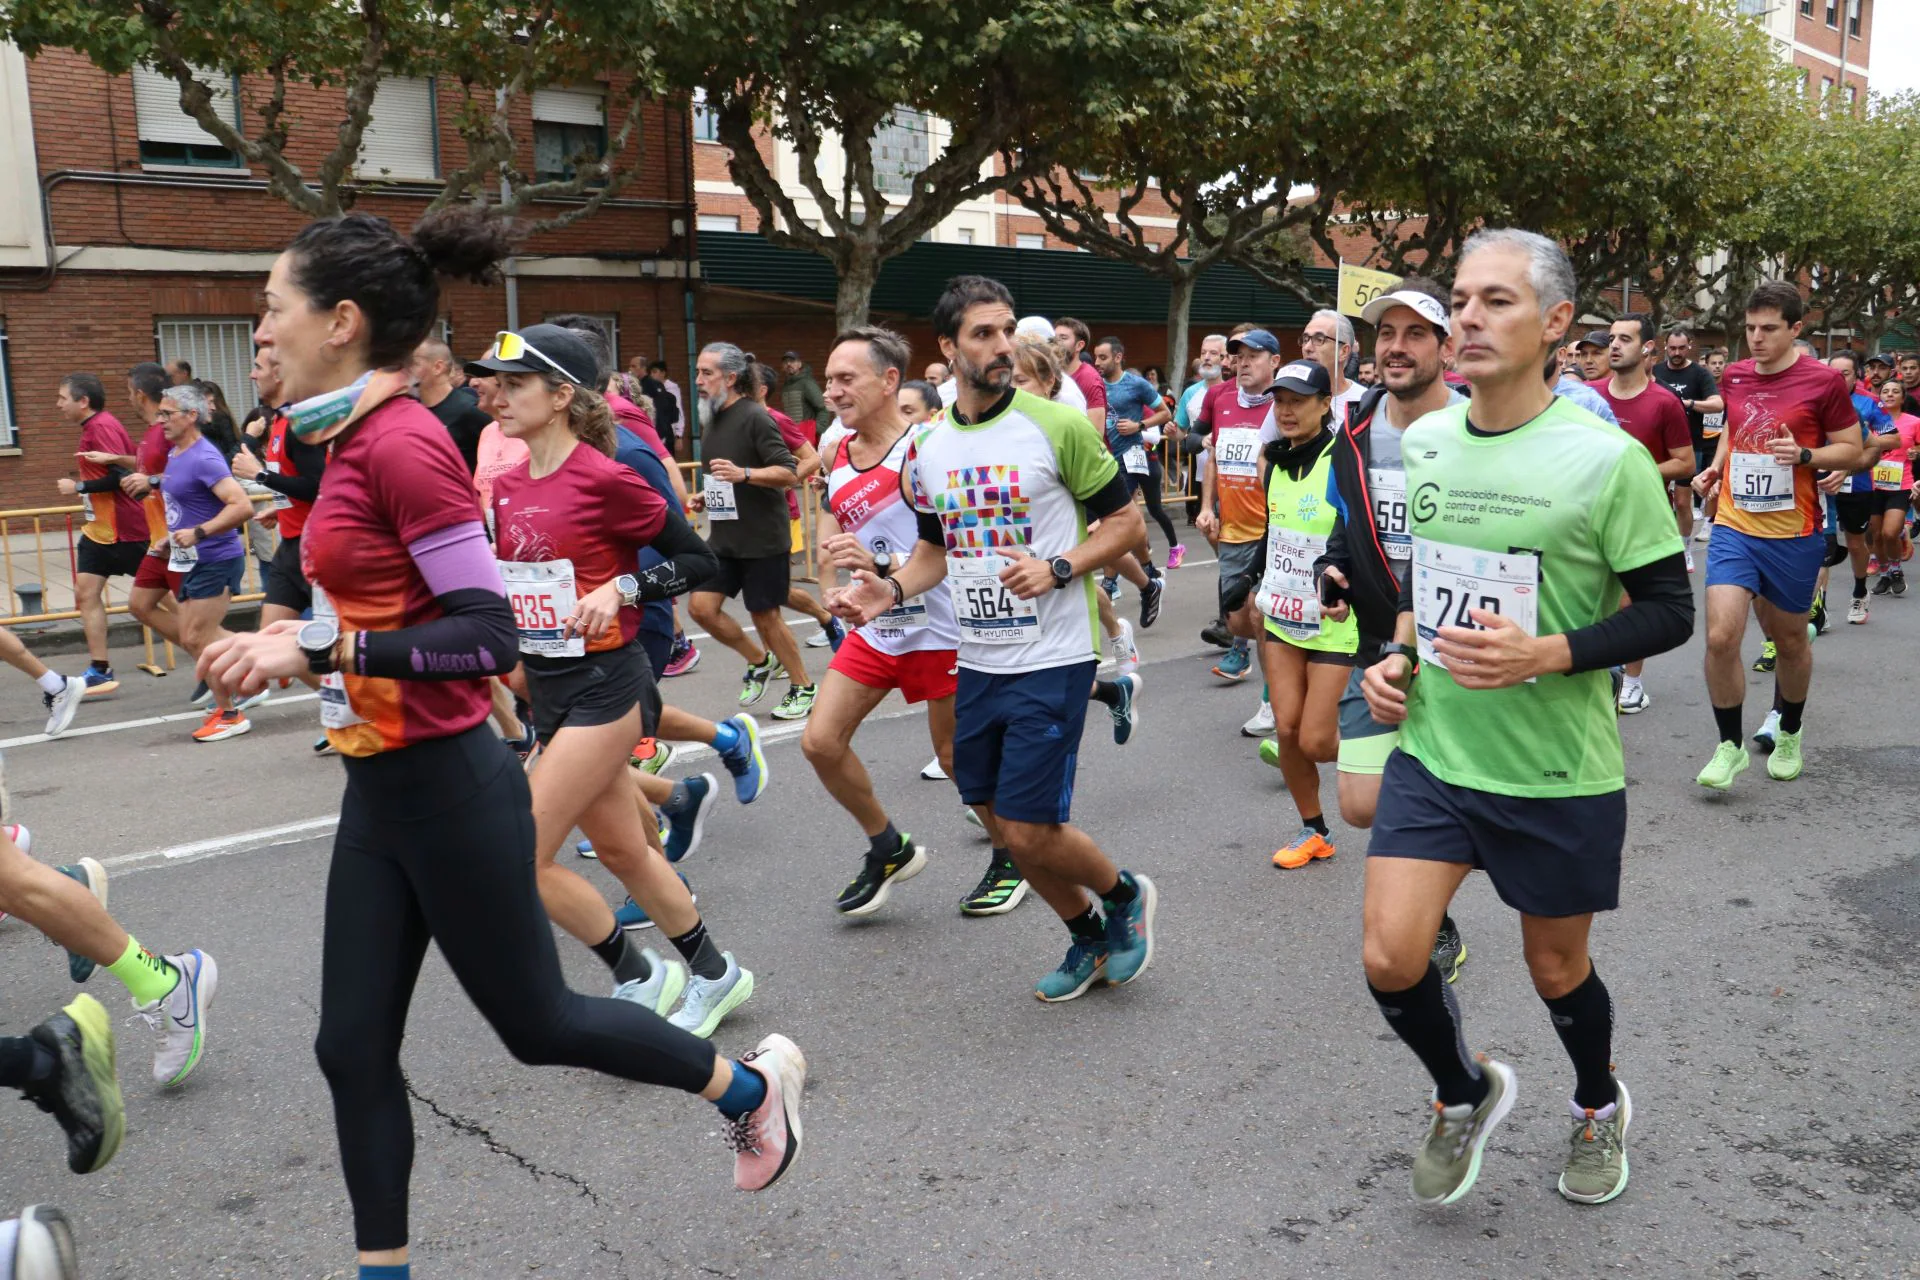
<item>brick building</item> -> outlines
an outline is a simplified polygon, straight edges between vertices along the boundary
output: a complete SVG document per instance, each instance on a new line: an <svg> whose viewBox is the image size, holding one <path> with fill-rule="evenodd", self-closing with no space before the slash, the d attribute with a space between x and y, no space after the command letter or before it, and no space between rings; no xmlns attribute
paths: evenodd
<svg viewBox="0 0 1920 1280"><path fill-rule="evenodd" d="M1850 102L1863 102L1868 90L1873 13L1877 0L1741 0L1740 11L1763 23L1781 60L1795 67L1807 96L1821 96L1843 85Z"/></svg>

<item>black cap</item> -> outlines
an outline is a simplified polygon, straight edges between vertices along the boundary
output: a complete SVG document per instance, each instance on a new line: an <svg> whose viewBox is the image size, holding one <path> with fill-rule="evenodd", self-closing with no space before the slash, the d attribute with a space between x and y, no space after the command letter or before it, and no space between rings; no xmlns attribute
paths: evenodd
<svg viewBox="0 0 1920 1280"><path fill-rule="evenodd" d="M1610 330L1596 329L1589 332L1575 343L1576 348L1583 346L1592 346L1599 349L1607 349L1610 345L1611 335Z"/></svg>
<svg viewBox="0 0 1920 1280"><path fill-rule="evenodd" d="M1302 359L1290 362L1279 370L1272 385L1271 390L1285 389L1302 395L1319 396L1331 396L1332 391L1330 374L1320 362Z"/></svg>
<svg viewBox="0 0 1920 1280"><path fill-rule="evenodd" d="M519 330L516 334L529 349L517 359L509 360L499 358L497 341L483 359L467 362L465 369L469 376L490 376L508 372L528 372L558 375L580 386L597 390L598 361L590 348L574 331L555 325L542 323Z"/></svg>
<svg viewBox="0 0 1920 1280"><path fill-rule="evenodd" d="M801 357L797 351L789 350L782 355L782 361L793 361L797 362L801 361Z"/></svg>

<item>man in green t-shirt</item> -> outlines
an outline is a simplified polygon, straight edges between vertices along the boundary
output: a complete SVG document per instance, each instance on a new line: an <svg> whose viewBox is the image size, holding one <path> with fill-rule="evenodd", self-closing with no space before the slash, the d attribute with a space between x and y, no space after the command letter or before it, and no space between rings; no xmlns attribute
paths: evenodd
<svg viewBox="0 0 1920 1280"><path fill-rule="evenodd" d="M1413 1165L1414 1196L1425 1203L1452 1203L1472 1188L1489 1134L1512 1106L1517 1082L1509 1065L1467 1054L1457 1004L1429 955L1451 898L1471 869L1482 868L1502 900L1521 913L1527 968L1575 1068L1570 1151L1558 1188L1570 1201L1604 1203L1625 1189L1631 1099L1611 1073L1612 1001L1587 952L1592 913L1617 907L1626 816L1622 758L1608 668L1679 646L1692 631L1693 607L1681 544L1652 455L1632 437L1552 392L1541 376L1572 319L1576 279L1557 244L1527 231L1482 230L1467 243L1452 291L1452 322L1460 372L1473 384L1472 400L1421 417L1403 436L1412 560L1394 638L1362 680L1370 712L1380 723L1403 723L1400 746L1387 760L1370 847L1365 896L1364 957L1369 985L1389 1023L1435 1078L1433 1123Z"/></svg>

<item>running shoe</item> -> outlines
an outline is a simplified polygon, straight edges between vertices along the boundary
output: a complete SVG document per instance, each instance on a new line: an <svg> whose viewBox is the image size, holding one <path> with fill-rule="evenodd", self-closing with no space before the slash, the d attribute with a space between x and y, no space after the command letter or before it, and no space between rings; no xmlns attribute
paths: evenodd
<svg viewBox="0 0 1920 1280"><path fill-rule="evenodd" d="M643 738L634 748L629 761L630 766L653 775L658 775L670 765L676 754L676 749L672 743L656 738Z"/></svg>
<svg viewBox="0 0 1920 1280"><path fill-rule="evenodd" d="M1689 574L1696 572L1695 560L1690 546L1683 546L1683 551L1686 570Z"/></svg>
<svg viewBox="0 0 1920 1280"><path fill-rule="evenodd" d="M155 1053L153 1079L165 1088L181 1084L203 1059L208 1016L217 991L218 969L212 957L197 949L188 953L163 957L180 975L175 987L166 997L147 1005L135 1005L136 1012L151 1029L162 1032L162 1043Z"/></svg>
<svg viewBox="0 0 1920 1280"><path fill-rule="evenodd" d="M214 704L214 697L207 683L203 680L197 683L189 699L190 705L197 708L208 708Z"/></svg>
<svg viewBox="0 0 1920 1280"><path fill-rule="evenodd" d="M1117 576L1102 577L1100 588L1109 598L1112 602L1117 604L1121 598L1121 590Z"/></svg>
<svg viewBox="0 0 1920 1280"><path fill-rule="evenodd" d="M1258 745L1258 756L1262 763L1277 769L1281 767L1279 746L1276 738L1265 738Z"/></svg>
<svg viewBox="0 0 1920 1280"><path fill-rule="evenodd" d="M1650 706L1650 699L1640 682L1634 681L1624 684L1617 698L1617 711L1623 715L1639 714Z"/></svg>
<svg viewBox="0 0 1920 1280"><path fill-rule="evenodd" d="M648 915L629 895L615 913L616 922L622 930L632 931L655 927L654 923ZM688 887L691 901L697 905L697 894L692 891L683 873L680 877L682 884Z"/></svg>
<svg viewBox="0 0 1920 1280"><path fill-rule="evenodd" d="M1250 654L1245 648L1232 647L1212 669L1214 675L1230 681L1237 682L1245 678L1251 666Z"/></svg>
<svg viewBox="0 0 1920 1280"><path fill-rule="evenodd" d="M826 648L833 642L826 626L822 624L815 632L809 635L803 643L807 648Z"/></svg>
<svg viewBox="0 0 1920 1280"><path fill-rule="evenodd" d="M1870 614L1868 603L1864 597L1857 597L1850 601L1847 614L1847 622L1852 625L1862 625L1868 622Z"/></svg>
<svg viewBox="0 0 1920 1280"><path fill-rule="evenodd" d="M1809 612L1809 638L1813 639L1827 631L1830 625L1826 602L1826 590L1822 588L1817 592Z"/></svg>
<svg viewBox="0 0 1920 1280"><path fill-rule="evenodd" d="M1200 638L1205 643L1221 649L1228 649L1232 647L1234 640L1223 619L1216 618L1201 629Z"/></svg>
<svg viewBox="0 0 1920 1280"><path fill-rule="evenodd" d="M1884 596L1890 594L1892 588L1891 577L1890 573L1882 572L1874 582L1870 589L1871 594L1875 596Z"/></svg>
<svg viewBox="0 0 1920 1280"><path fill-rule="evenodd" d="M1270 702L1263 701L1255 715L1242 725L1240 731L1243 736L1254 738L1266 737L1274 734L1276 730L1275 722Z"/></svg>
<svg viewBox="0 0 1920 1280"><path fill-rule="evenodd" d="M313 742L311 750L315 758L322 758L338 755L338 750L333 745L329 737L324 732Z"/></svg>
<svg viewBox="0 0 1920 1280"><path fill-rule="evenodd" d="M1776 733L1772 752L1768 755L1767 772L1771 779L1784 781L1796 779L1803 771L1802 740L1803 730L1790 733L1782 730Z"/></svg>
<svg viewBox="0 0 1920 1280"><path fill-rule="evenodd" d="M1694 541L1700 543L1708 543L1712 535L1712 523L1699 522L1699 526L1694 536Z"/></svg>
<svg viewBox="0 0 1920 1280"><path fill-rule="evenodd" d="M777 665L773 655L769 653L758 663L749 665L746 669L738 699L738 706L748 707L758 703L765 693L768 681L772 679Z"/></svg>
<svg viewBox="0 0 1920 1280"><path fill-rule="evenodd" d="M1897 568L1892 572L1892 594L1896 596L1902 596L1906 593L1907 587L1903 569Z"/></svg>
<svg viewBox="0 0 1920 1280"><path fill-rule="evenodd" d="M1056 1003L1076 999L1097 983L1105 982L1109 951L1104 939L1098 942L1084 941L1076 938L1072 942L1061 965L1036 982L1035 995L1041 1002Z"/></svg>
<svg viewBox="0 0 1920 1280"><path fill-rule="evenodd" d="M1575 1122L1570 1138L1569 1155L1558 1184L1558 1191L1571 1202L1600 1205L1616 1198L1626 1187L1630 1173L1625 1141L1632 1116L1631 1098L1623 1082L1615 1080L1616 1101L1601 1112L1575 1107Z"/></svg>
<svg viewBox="0 0 1920 1280"><path fill-rule="evenodd" d="M589 840L582 840L576 843L576 855L582 858L598 860L597 852ZM662 841L664 845L664 836Z"/></svg>
<svg viewBox="0 0 1920 1280"><path fill-rule="evenodd" d="M104 911L108 901L108 877L103 865L92 857L82 857L77 864L62 865L56 868L59 873L81 884L93 895ZM68 951L70 978L77 984L86 983L97 966L93 959Z"/></svg>
<svg viewBox="0 0 1920 1280"><path fill-rule="evenodd" d="M688 973L683 964L664 960L653 948L643 948L641 953L650 966L649 978L632 980L618 984L613 992L613 998L636 1004L664 1018L687 986Z"/></svg>
<svg viewBox="0 0 1920 1280"><path fill-rule="evenodd" d="M690 976L682 1006L668 1019L676 1026L700 1038L709 1038L724 1018L747 1000L753 994L754 978L752 972L740 966L730 952L725 952L726 970L719 979L706 979L696 975Z"/></svg>
<svg viewBox="0 0 1920 1280"><path fill-rule="evenodd" d="M1142 678L1137 673L1124 676L1115 682L1119 695L1117 703L1108 709L1113 723L1113 735L1116 745L1123 746L1127 744L1137 726L1139 717L1136 702L1137 697L1143 686Z"/></svg>
<svg viewBox="0 0 1920 1280"><path fill-rule="evenodd" d="M1167 566L1169 571L1179 569L1184 561L1186 550L1185 545L1176 544L1169 549Z"/></svg>
<svg viewBox="0 0 1920 1280"><path fill-rule="evenodd" d="M700 661L701 651L684 637L678 637L663 670L664 677L675 677L684 675L696 668Z"/></svg>
<svg viewBox="0 0 1920 1280"><path fill-rule="evenodd" d="M1437 934L1431 958L1446 983L1454 984L1468 956L1467 946L1462 935L1450 920L1446 918Z"/></svg>
<svg viewBox="0 0 1920 1280"><path fill-rule="evenodd" d="M49 1051L57 1061L54 1073L43 1081L20 1084L21 1093L39 1108L54 1116L67 1135L69 1168L78 1175L100 1170L111 1160L123 1139L125 1126L123 1098L116 1077L115 1048L110 1019L104 1008L92 997L82 993L61 1011L31 1029L28 1036Z"/></svg>
<svg viewBox="0 0 1920 1280"><path fill-rule="evenodd" d="M845 638L846 630L840 619L830 615L828 621L820 626L818 630L805 641L806 646L812 648L830 648L837 652Z"/></svg>
<svg viewBox="0 0 1920 1280"><path fill-rule="evenodd" d="M800 686L790 685L788 693L772 712L773 719L788 721L805 719L811 712L817 693L816 685Z"/></svg>
<svg viewBox="0 0 1920 1280"><path fill-rule="evenodd" d="M0 1222L0 1228L13 1227L11 1256L6 1274L12 1280L79 1280L80 1274L77 1249L70 1221L59 1209L49 1205L28 1205L17 1218Z"/></svg>
<svg viewBox="0 0 1920 1280"><path fill-rule="evenodd" d="M234 710L243 712L267 701L270 696L270 687L264 685L263 688L255 693L238 698L234 703Z"/></svg>
<svg viewBox="0 0 1920 1280"><path fill-rule="evenodd" d="M1714 754L1695 780L1701 786L1722 791L1728 790L1738 774L1745 771L1750 766L1750 757L1746 750L1733 743L1722 741L1716 746Z"/></svg>
<svg viewBox="0 0 1920 1280"><path fill-rule="evenodd" d="M1779 729L1780 717L1778 710L1770 710L1757 731L1751 737L1757 749L1763 752L1771 752L1775 746L1775 739Z"/></svg>
<svg viewBox="0 0 1920 1280"><path fill-rule="evenodd" d="M921 770L919 775L922 780L937 781L944 781L949 780L947 774L941 766L937 756Z"/></svg>
<svg viewBox="0 0 1920 1280"><path fill-rule="evenodd" d="M42 693L43 703L48 715L45 730L46 738L57 739L71 726L81 703L87 695L87 684L83 677L65 677L65 683L60 693Z"/></svg>
<svg viewBox="0 0 1920 1280"><path fill-rule="evenodd" d="M1483 1150L1494 1129L1509 1114L1517 1093L1517 1079L1511 1068L1482 1054L1475 1057L1489 1086L1487 1095L1476 1107L1465 1104L1442 1106L1436 1098L1431 1103L1435 1117L1415 1157L1412 1174L1413 1193L1417 1202L1432 1205L1452 1204L1465 1195L1477 1181Z"/></svg>
<svg viewBox="0 0 1920 1280"><path fill-rule="evenodd" d="M898 848L889 858L877 861L870 856L865 858L859 873L837 898L835 907L844 915L862 917L875 913L885 904L892 886L910 879L923 870L928 861L923 847L914 843L909 835L902 832Z"/></svg>
<svg viewBox="0 0 1920 1280"><path fill-rule="evenodd" d="M1773 640L1764 640L1761 655L1753 662L1751 669L1756 672L1767 673L1771 672L1775 669L1777 650Z"/></svg>
<svg viewBox="0 0 1920 1280"><path fill-rule="evenodd" d="M987 916L1007 913L1015 909L1028 893L1028 885L1011 859L995 858L990 864L982 878L972 891L960 901L960 911L967 916Z"/></svg>
<svg viewBox="0 0 1920 1280"><path fill-rule="evenodd" d="M1157 907L1157 888L1147 876L1136 876L1124 870L1119 873L1134 884L1136 891L1133 901L1121 907L1108 907L1106 920L1107 942L1106 978L1114 986L1129 984L1149 967L1154 954L1154 923Z"/></svg>
<svg viewBox="0 0 1920 1280"><path fill-rule="evenodd" d="M986 826L979 814L973 806L968 805L963 802L961 805L964 821L975 828L984 831Z"/></svg>
<svg viewBox="0 0 1920 1280"><path fill-rule="evenodd" d="M1877 575L1883 572L1883 563L1877 555L1872 555L1869 560L1868 571L1870 576Z"/></svg>
<svg viewBox="0 0 1920 1280"><path fill-rule="evenodd" d="M725 723L737 731L736 741L730 750L716 753L733 778L737 802L749 805L764 792L768 783L768 772L757 723L751 715L735 715Z"/></svg>
<svg viewBox="0 0 1920 1280"><path fill-rule="evenodd" d="M668 833L664 843L665 856L670 863L679 863L696 852L702 841L705 821L718 798L717 782L711 774L703 773L683 780L689 793L690 803L680 813L667 815Z"/></svg>
<svg viewBox="0 0 1920 1280"><path fill-rule="evenodd" d="M192 732L193 739L198 742L214 742L250 733L251 722L237 709L223 711L215 707L209 714L203 724Z"/></svg>
<svg viewBox="0 0 1920 1280"><path fill-rule="evenodd" d="M800 1107L808 1065L799 1047L783 1035L773 1034L763 1039L755 1049L740 1060L741 1065L761 1076L766 1085L766 1096L761 1106L729 1123L723 1135L728 1147L735 1152L735 1179L737 1188L746 1191L764 1190L790 1170L800 1154L802 1139Z"/></svg>
<svg viewBox="0 0 1920 1280"><path fill-rule="evenodd" d="M1140 625L1143 630L1152 627L1160 615L1165 589L1165 578L1160 576L1150 577L1146 587L1140 592Z"/></svg>
<svg viewBox="0 0 1920 1280"><path fill-rule="evenodd" d="M103 669L90 666L81 677L86 683L86 698L104 697L113 693L119 688L119 682L111 668Z"/></svg>
<svg viewBox="0 0 1920 1280"><path fill-rule="evenodd" d="M1303 826L1293 841L1280 849L1272 856L1273 866L1284 869L1295 869L1305 866L1313 860L1331 858L1337 850L1328 838L1310 826Z"/></svg>
<svg viewBox="0 0 1920 1280"><path fill-rule="evenodd" d="M536 751L539 745L536 731L530 718L521 718L522 733L519 738L502 739L524 764Z"/></svg>
<svg viewBox="0 0 1920 1280"><path fill-rule="evenodd" d="M1132 624L1128 620L1118 619L1119 635L1109 638L1108 642L1112 649L1116 663L1117 672L1123 676L1138 670L1140 664L1140 655L1134 639Z"/></svg>

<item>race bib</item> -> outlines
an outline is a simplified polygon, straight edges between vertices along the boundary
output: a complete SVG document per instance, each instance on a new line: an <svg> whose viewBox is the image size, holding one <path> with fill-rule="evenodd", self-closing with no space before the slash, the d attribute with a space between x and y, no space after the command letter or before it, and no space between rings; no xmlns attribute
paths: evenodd
<svg viewBox="0 0 1920 1280"><path fill-rule="evenodd" d="M338 671L320 676L321 721L325 729L342 729L365 721L353 711L343 677ZM337 623L337 615L324 591L316 583L312 588L312 610L315 620L329 620Z"/></svg>
<svg viewBox="0 0 1920 1280"><path fill-rule="evenodd" d="M285 510L290 508L292 504L292 499L286 495L277 491L273 491L272 504L273 510ZM277 475L281 474L282 470L280 462L273 460L269 460L264 463L265 471Z"/></svg>
<svg viewBox="0 0 1920 1280"><path fill-rule="evenodd" d="M197 565L199 558L198 546L183 546L169 539L169 569L175 572L184 573L191 572Z"/></svg>
<svg viewBox="0 0 1920 1280"><path fill-rule="evenodd" d="M1881 460L1872 467L1872 482L1875 490L1888 491L1899 491L1903 486L1905 471L1901 462L1897 460Z"/></svg>
<svg viewBox="0 0 1920 1280"><path fill-rule="evenodd" d="M1702 432L1705 437L1716 437L1721 433L1724 427L1725 414L1723 412L1704 415L1702 419Z"/></svg>
<svg viewBox="0 0 1920 1280"><path fill-rule="evenodd" d="M887 639L903 639L907 630L929 625L928 611L922 597L915 596L874 619L863 628Z"/></svg>
<svg viewBox="0 0 1920 1280"><path fill-rule="evenodd" d="M1039 632L1036 601L1018 599L999 581L998 575L1010 561L997 553L965 557L947 556L947 579L963 640L992 644L1017 644L1037 639Z"/></svg>
<svg viewBox="0 0 1920 1280"><path fill-rule="evenodd" d="M1539 583L1539 556L1526 550L1500 553L1413 537L1413 600L1420 660L1446 668L1432 645L1441 627L1479 628L1469 615L1475 609L1498 613L1514 620L1529 637L1537 634Z"/></svg>
<svg viewBox="0 0 1920 1280"><path fill-rule="evenodd" d="M1369 485L1374 506L1373 519L1388 557L1395 560L1408 560L1411 556L1411 542L1407 521L1406 479L1404 470L1369 468Z"/></svg>
<svg viewBox="0 0 1920 1280"><path fill-rule="evenodd" d="M1285 633L1304 639L1318 634L1321 622L1320 605L1313 581L1312 564L1326 549L1326 537L1269 527L1267 538L1267 562L1264 575L1255 597L1255 606Z"/></svg>
<svg viewBox="0 0 1920 1280"><path fill-rule="evenodd" d="M1135 475L1148 475L1150 470L1147 452L1143 445L1134 445L1123 454L1122 460L1127 473Z"/></svg>
<svg viewBox="0 0 1920 1280"><path fill-rule="evenodd" d="M577 603L574 566L570 559L539 562L499 562L519 633L519 649L522 654L549 657L582 657L586 651L584 635L565 636L566 623L573 616Z"/></svg>
<svg viewBox="0 0 1920 1280"><path fill-rule="evenodd" d="M1224 477L1231 476L1241 479L1257 481L1261 446L1259 430L1250 428L1230 428L1219 431L1214 453L1218 475Z"/></svg>
<svg viewBox="0 0 1920 1280"><path fill-rule="evenodd" d="M83 509L85 523L92 523L97 518L91 495L83 493L79 495Z"/></svg>
<svg viewBox="0 0 1920 1280"><path fill-rule="evenodd" d="M1733 502L1741 510L1759 513L1790 510L1794 506L1793 465L1776 462L1771 453L1733 452L1730 456L1729 486Z"/></svg>
<svg viewBox="0 0 1920 1280"><path fill-rule="evenodd" d="M738 520L739 516L734 482L719 480L710 474L705 477L703 494L705 507L709 520L716 521Z"/></svg>

